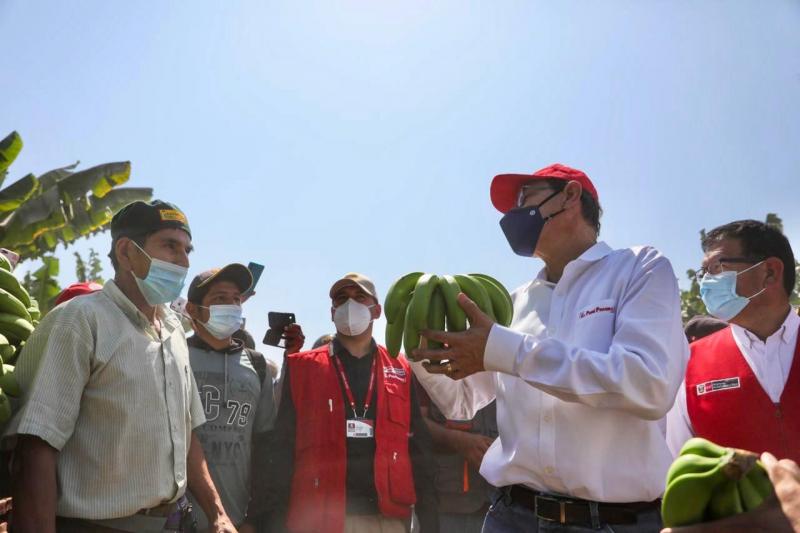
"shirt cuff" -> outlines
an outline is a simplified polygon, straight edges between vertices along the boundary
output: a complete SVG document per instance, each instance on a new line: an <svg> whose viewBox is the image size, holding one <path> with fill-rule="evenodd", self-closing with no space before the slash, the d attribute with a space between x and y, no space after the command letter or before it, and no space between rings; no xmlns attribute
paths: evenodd
<svg viewBox="0 0 800 533"><path fill-rule="evenodd" d="M484 364L485 370L502 372L507 374L514 375L516 356L520 346L526 335L496 324L491 327L484 353Z"/></svg>

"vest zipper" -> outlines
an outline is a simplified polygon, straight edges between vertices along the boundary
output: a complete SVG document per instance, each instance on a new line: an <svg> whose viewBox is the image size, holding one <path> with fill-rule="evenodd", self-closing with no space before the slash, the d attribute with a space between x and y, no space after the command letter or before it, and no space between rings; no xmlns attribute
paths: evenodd
<svg viewBox="0 0 800 533"><path fill-rule="evenodd" d="M780 433L781 445L782 452L785 457L788 453L788 447L786 441L781 405L780 403L776 403L775 406L776 407L775 416L778 420L779 429Z"/></svg>
<svg viewBox="0 0 800 533"><path fill-rule="evenodd" d="M319 478L314 478L314 489L318 489L319 487Z"/></svg>
<svg viewBox="0 0 800 533"><path fill-rule="evenodd" d="M393 452L393 462L397 462L398 452L394 451L396 452Z"/></svg>

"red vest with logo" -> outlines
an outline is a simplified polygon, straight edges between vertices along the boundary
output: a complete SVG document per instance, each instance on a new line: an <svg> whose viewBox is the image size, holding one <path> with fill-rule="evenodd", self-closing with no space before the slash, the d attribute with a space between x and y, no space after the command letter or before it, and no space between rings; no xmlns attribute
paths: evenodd
<svg viewBox="0 0 800 533"><path fill-rule="evenodd" d="M779 403L774 403L761 385L736 344L730 326L691 344L691 353L686 372L686 392L687 408L694 434L724 446L750 450L758 453L769 451L779 458L789 458L800 462L800 341L796 346L790 372Z"/></svg>
<svg viewBox="0 0 800 533"><path fill-rule="evenodd" d="M344 528L346 504L346 468L347 456L345 424L346 403L329 346L320 349L290 355L288 359L291 393L296 412L296 431L294 467L286 527L293 533L341 533ZM409 447L411 409L410 400L411 369L404 357L392 358L384 347L378 346L376 353L377 389L375 436L374 480L380 512L385 516L405 519L410 516L410 508L416 501Z"/></svg>

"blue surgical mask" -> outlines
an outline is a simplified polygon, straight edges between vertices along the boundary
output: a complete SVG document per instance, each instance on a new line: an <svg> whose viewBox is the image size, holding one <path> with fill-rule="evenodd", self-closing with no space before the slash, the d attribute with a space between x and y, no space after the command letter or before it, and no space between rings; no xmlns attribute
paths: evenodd
<svg viewBox="0 0 800 533"><path fill-rule="evenodd" d="M243 326L242 309L240 305L212 305L208 307L200 306L209 309L209 320L204 323L200 322L206 330L214 337L221 340L229 337Z"/></svg>
<svg viewBox="0 0 800 533"><path fill-rule="evenodd" d="M172 302L181 294L188 271L187 268L158 259L150 257L139 245L134 242L136 246L144 255L150 259L150 264L148 272L145 278L141 280L132 270L131 272L137 285L148 304L153 306Z"/></svg>
<svg viewBox="0 0 800 533"><path fill-rule="evenodd" d="M737 276L754 268L764 262L762 261L740 272L730 271L724 271L714 275L706 273L700 282L700 295L709 313L722 321L729 321L737 316L748 304L754 298L763 292L767 288L763 288L755 294L749 297L739 296L736 291Z"/></svg>
<svg viewBox="0 0 800 533"><path fill-rule="evenodd" d="M564 208L546 217L542 216L540 208L561 191L555 191L536 206L523 206L509 210L500 221L500 225L512 249L516 254L526 257L533 257L542 229L547 221L564 211Z"/></svg>

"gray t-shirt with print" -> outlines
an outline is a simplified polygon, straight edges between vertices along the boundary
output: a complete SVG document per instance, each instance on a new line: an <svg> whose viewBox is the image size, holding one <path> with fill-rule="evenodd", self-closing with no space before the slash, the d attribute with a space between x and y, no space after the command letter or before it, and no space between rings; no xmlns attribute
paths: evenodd
<svg viewBox="0 0 800 533"><path fill-rule="evenodd" d="M215 351L195 335L189 341L190 361L206 416L206 423L194 430L202 444L211 476L227 513L235 525L240 525L245 518L249 499L252 440L253 433L268 431L273 426L275 415L274 386L271 377L267 376L263 385L242 344L238 341L226 351ZM208 529L208 520L193 495L189 493L200 531Z"/></svg>

